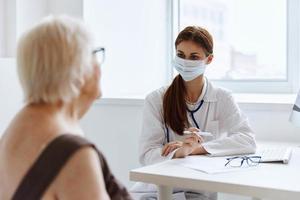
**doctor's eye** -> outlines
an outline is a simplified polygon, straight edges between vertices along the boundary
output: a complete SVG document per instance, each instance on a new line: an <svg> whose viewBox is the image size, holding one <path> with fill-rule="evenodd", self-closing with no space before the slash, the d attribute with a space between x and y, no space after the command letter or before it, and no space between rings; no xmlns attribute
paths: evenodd
<svg viewBox="0 0 300 200"><path fill-rule="evenodd" d="M190 60L200 60L200 57L195 55L191 55L190 58Z"/></svg>
<svg viewBox="0 0 300 200"><path fill-rule="evenodd" d="M177 56L184 59L185 57L185 55L181 53L177 53Z"/></svg>

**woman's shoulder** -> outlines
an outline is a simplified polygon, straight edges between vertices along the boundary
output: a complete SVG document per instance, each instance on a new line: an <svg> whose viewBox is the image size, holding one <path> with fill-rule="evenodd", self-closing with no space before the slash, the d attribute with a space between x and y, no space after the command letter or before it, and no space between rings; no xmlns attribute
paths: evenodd
<svg viewBox="0 0 300 200"><path fill-rule="evenodd" d="M60 184L61 188L69 187L69 180L73 179L74 187L78 187L78 189L84 187L88 190L93 191L93 188L99 192L99 196L107 192L107 195L112 199L131 199L126 189L114 176L111 171L103 154L88 140L82 137L78 136L64 136L68 138L69 142L75 145L83 146L89 148L80 148L70 159L66 164L67 165L63 168L61 180ZM76 178L74 178L74 174L77 174ZM70 194L71 197L74 194ZM81 194L84 195L89 195L87 194Z"/></svg>
<svg viewBox="0 0 300 200"><path fill-rule="evenodd" d="M162 102L163 98L164 95L168 87L169 86L164 86L162 87L157 89L151 92L146 96L145 100L148 101L153 102L151 103L158 102Z"/></svg>
<svg viewBox="0 0 300 200"><path fill-rule="evenodd" d="M78 160L85 159L95 157L94 155L98 155L96 160L100 160L103 167L104 162L106 162L104 156L94 143L90 141L84 137L80 135L70 134L62 134L53 139L47 146L40 156L41 157L45 155L50 155L50 157L56 157L56 159L66 160L66 163L68 159L72 157L77 157ZM75 156L77 155L84 155L82 156Z"/></svg>
<svg viewBox="0 0 300 200"><path fill-rule="evenodd" d="M104 188L105 188L103 180L103 172L102 174L103 169L101 163L99 160L99 155L95 149L91 147L85 146L85 148L80 148L70 157L61 170L60 174L55 181L53 185L55 186L54 189L56 193L60 194L64 197L74 198L74 195L79 196L86 196L90 195L85 192L76 192L82 189L86 190L90 192L94 192L94 188L98 186L99 190L96 194L100 197L101 195L106 193ZM78 141L72 139L71 144L78 145ZM66 188L76 188L75 192ZM87 141L84 138L79 138L83 140L79 142L79 143ZM73 175L76 174L76 176Z"/></svg>
<svg viewBox="0 0 300 200"><path fill-rule="evenodd" d="M79 147L88 146L92 146L94 147L93 143L91 142L87 139L79 135L71 134L63 134L58 136L51 141L48 146L54 145L59 146L60 144L64 146L74 146Z"/></svg>

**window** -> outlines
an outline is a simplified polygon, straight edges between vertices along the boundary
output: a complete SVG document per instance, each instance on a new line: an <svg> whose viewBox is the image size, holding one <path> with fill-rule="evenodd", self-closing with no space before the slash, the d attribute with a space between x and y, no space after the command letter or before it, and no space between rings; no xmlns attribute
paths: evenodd
<svg viewBox="0 0 300 200"><path fill-rule="evenodd" d="M292 92L299 86L294 84L299 78L297 69L299 61L297 56L299 38L294 35L297 30L298 25L294 20L298 18L297 10L299 2L295 0L222 0L178 0L178 18L174 17L175 24L178 24L178 31L189 25L196 25L204 27L213 35L214 41L214 61L207 69L206 75L211 80L236 92L277 92L285 93Z"/></svg>

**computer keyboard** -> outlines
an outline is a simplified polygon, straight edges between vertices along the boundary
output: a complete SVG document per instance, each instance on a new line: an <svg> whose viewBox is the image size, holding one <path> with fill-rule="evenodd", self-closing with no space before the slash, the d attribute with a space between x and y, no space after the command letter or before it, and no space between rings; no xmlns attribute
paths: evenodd
<svg viewBox="0 0 300 200"><path fill-rule="evenodd" d="M292 148L290 147L269 147L271 148L266 148L260 149L254 154L261 156L261 158L260 162L264 163L265 162L281 162L285 164L286 164L289 162L292 152Z"/></svg>

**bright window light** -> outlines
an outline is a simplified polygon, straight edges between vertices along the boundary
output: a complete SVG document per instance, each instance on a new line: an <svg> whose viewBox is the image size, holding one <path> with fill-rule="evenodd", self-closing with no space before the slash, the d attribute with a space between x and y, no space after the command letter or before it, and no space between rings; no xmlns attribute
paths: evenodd
<svg viewBox="0 0 300 200"><path fill-rule="evenodd" d="M179 22L180 30L189 25L196 25L204 27L213 35L215 47L214 52L215 57L213 62L208 69L206 74L210 79L226 81L234 80L247 81L245 80L258 81L283 81L288 79L287 66L287 0L198 0L180 0L179 15Z"/></svg>

